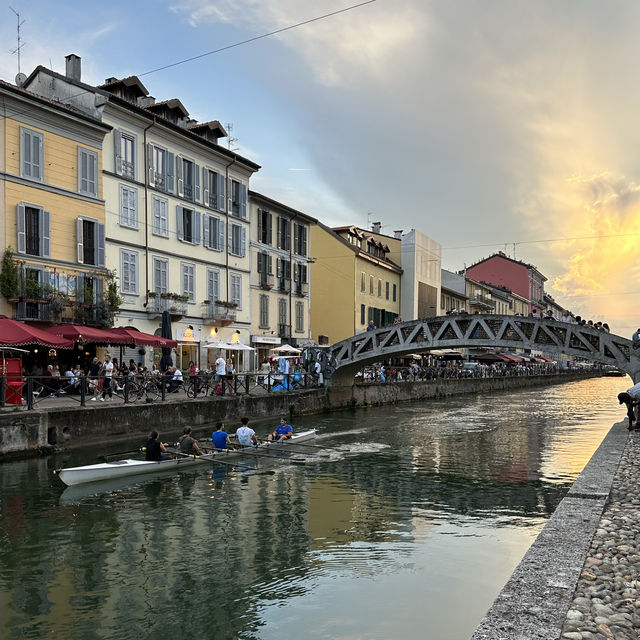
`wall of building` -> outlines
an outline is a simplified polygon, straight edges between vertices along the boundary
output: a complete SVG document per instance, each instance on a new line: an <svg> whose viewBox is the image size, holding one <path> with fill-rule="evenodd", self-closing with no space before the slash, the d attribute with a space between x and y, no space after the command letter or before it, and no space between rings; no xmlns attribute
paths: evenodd
<svg viewBox="0 0 640 640"><path fill-rule="evenodd" d="M475 280L482 281L496 285L505 286L524 298L529 299L529 273L526 266L500 256L496 255L478 264L470 267L466 271L466 275Z"/></svg>

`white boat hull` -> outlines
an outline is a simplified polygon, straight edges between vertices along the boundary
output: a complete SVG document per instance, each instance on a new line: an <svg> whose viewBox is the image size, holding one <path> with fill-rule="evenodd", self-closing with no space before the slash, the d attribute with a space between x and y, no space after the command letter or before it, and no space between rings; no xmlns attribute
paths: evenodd
<svg viewBox="0 0 640 640"><path fill-rule="evenodd" d="M161 472L176 469L183 469L190 466L207 464L211 465L217 460L224 462L258 454L284 450L288 444L302 443L315 438L316 429L293 435L291 440L281 442L265 443L258 447L252 447L247 450L215 451L202 456L188 457L178 457L169 460L151 461L128 459L116 461L63 469L56 472L62 481L69 486L135 475ZM290 452L294 452L297 447L289 447Z"/></svg>

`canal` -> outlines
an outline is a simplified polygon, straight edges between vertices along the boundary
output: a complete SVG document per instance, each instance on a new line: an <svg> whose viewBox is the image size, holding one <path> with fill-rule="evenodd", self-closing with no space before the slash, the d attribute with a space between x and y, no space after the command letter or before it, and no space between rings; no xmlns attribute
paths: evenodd
<svg viewBox="0 0 640 640"><path fill-rule="evenodd" d="M502 394L482 394L296 419L296 429L314 426L319 430L317 455L298 452L305 464L267 459L238 468L201 468L91 489L65 488L51 472L56 467L92 463L100 452L92 448L50 458L3 463L0 468L0 638L131 639L345 639L434 638L464 640L470 636L498 592L614 422L625 418L615 396L631 384L629 378L599 378ZM159 429L166 440L178 435L169 425ZM267 431L266 424L256 423L258 434Z"/></svg>

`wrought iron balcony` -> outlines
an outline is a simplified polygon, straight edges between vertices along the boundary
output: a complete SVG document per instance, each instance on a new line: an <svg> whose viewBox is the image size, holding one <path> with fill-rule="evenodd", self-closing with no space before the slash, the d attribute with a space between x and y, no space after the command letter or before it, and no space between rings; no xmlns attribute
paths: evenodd
<svg viewBox="0 0 640 640"><path fill-rule="evenodd" d="M279 277L278 282L278 289L283 292L289 292L291 289L291 280L288 278Z"/></svg>
<svg viewBox="0 0 640 640"><path fill-rule="evenodd" d="M19 301L16 305L15 319L22 321L50 321L50 306L49 302L33 301Z"/></svg>
<svg viewBox="0 0 640 640"><path fill-rule="evenodd" d="M221 327L227 326L236 320L236 311L235 306L230 306L225 304L215 303L203 303L202 308L202 317L203 325Z"/></svg>
<svg viewBox="0 0 640 640"><path fill-rule="evenodd" d="M281 338L290 338L291 336L291 325L283 324L278 324L278 336Z"/></svg>
<svg viewBox="0 0 640 640"><path fill-rule="evenodd" d="M164 311L168 311L173 319L176 319L187 315L188 306L186 301L174 298L157 296L159 297L150 298L147 308L147 312L150 318L161 316Z"/></svg>
<svg viewBox="0 0 640 640"><path fill-rule="evenodd" d="M294 291L297 296L303 297L307 295L308 291L308 283L303 283L297 282L296 284L295 282L295 287Z"/></svg>
<svg viewBox="0 0 640 640"><path fill-rule="evenodd" d="M273 274L260 273L260 284L261 288L269 290L273 288L275 280Z"/></svg>

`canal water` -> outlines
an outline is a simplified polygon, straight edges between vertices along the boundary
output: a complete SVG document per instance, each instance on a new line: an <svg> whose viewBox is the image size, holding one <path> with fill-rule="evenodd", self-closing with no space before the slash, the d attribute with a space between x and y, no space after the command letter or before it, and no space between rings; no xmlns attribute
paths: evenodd
<svg viewBox="0 0 640 640"><path fill-rule="evenodd" d="M297 456L305 465L281 459L246 463L244 468L201 468L103 486L65 489L52 472L55 467L91 463L101 451L91 449L56 457L0 464L0 638L121 639L359 639L468 638L515 567L614 422L625 418L615 396L631 384L628 378L603 378L499 394L483 394L296 419L296 429L314 426L319 432L316 443L327 448L311 455L300 446ZM177 431L168 425L160 429L165 439L173 440ZM267 425L253 423L261 434Z"/></svg>

